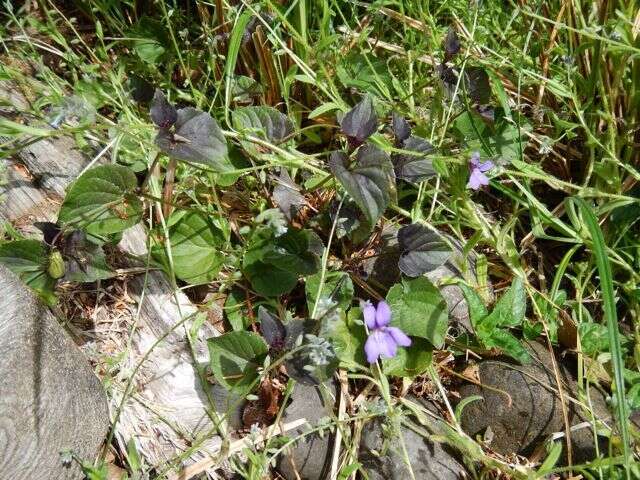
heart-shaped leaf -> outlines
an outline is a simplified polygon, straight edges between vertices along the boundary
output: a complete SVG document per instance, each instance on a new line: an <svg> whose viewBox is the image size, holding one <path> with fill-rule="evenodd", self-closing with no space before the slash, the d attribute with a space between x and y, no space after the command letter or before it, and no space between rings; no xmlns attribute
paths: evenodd
<svg viewBox="0 0 640 480"><path fill-rule="evenodd" d="M238 109L233 112L232 119L234 127L238 130L247 132L265 139L273 143L278 143L293 133L294 129L292 122L288 117L273 107L265 106L249 106Z"/></svg>
<svg viewBox="0 0 640 480"><path fill-rule="evenodd" d="M392 118L392 128L397 144L401 144L407 139L408 139L411 133L411 128L408 122L404 117L400 115L393 111Z"/></svg>
<svg viewBox="0 0 640 480"><path fill-rule="evenodd" d="M406 279L392 287L389 291L386 299L392 311L391 325L399 328L408 335L420 337L426 339L434 346L439 347L443 346L448 324L448 310L446 302L438 289L425 276L414 279Z"/></svg>
<svg viewBox="0 0 640 480"><path fill-rule="evenodd" d="M330 168L345 189L363 212L370 225L374 225L384 212L390 203L395 197L395 176L393 166L387 154L373 145L365 144L357 151L355 165L349 167L347 155L342 152L333 152L330 159Z"/></svg>
<svg viewBox="0 0 640 480"><path fill-rule="evenodd" d="M160 129L155 141L160 150L174 159L191 163L206 165L221 173L232 170L233 166L228 158L227 142L217 122L208 113L188 107L179 110L175 126L175 133L167 129Z"/></svg>
<svg viewBox="0 0 640 480"><path fill-rule="evenodd" d="M341 129L343 133L352 139L352 143L357 146L361 144L369 137L377 131L377 117L373 103L369 96L365 96L360 102L344 115L341 122Z"/></svg>
<svg viewBox="0 0 640 480"><path fill-rule="evenodd" d="M104 165L90 169L79 177L71 186L66 195L58 216L58 224L67 227L80 228L93 235L107 235L124 231L140 221L142 214L143 206L141 200L134 194L137 187L137 180L135 174L128 168L118 165Z"/></svg>
<svg viewBox="0 0 640 480"><path fill-rule="evenodd" d="M56 280L47 273L48 263L48 249L40 242L36 240L17 240L0 244L0 263L4 265L15 274L30 287L49 305L53 305L58 301L54 291Z"/></svg>
<svg viewBox="0 0 640 480"><path fill-rule="evenodd" d="M210 355L210 366L216 380L227 389L245 393L258 378L257 369L262 363L263 358L268 352L268 347L260 336L252 332L242 331L236 331L208 339L208 344Z"/></svg>
<svg viewBox="0 0 640 480"><path fill-rule="evenodd" d="M412 339L412 345L404 348L399 348L395 357L382 360L383 372L389 376L412 378L425 372L431 364L432 358L432 347L426 340L419 338Z"/></svg>
<svg viewBox="0 0 640 480"><path fill-rule="evenodd" d="M444 264L449 258L451 254L451 248L440 234L420 223L415 223L401 227L398 232L398 242L401 252L400 259L398 265L401 271L406 275L410 277L417 277L427 272L431 271Z"/></svg>
<svg viewBox="0 0 640 480"><path fill-rule="evenodd" d="M150 109L150 115L153 122L159 127L165 129L169 128L175 124L178 118L178 113L175 107L169 103L164 94L161 90L156 89L153 98Z"/></svg>
<svg viewBox="0 0 640 480"><path fill-rule="evenodd" d="M271 229L263 229L257 232L243 258L243 272L250 281L256 292L264 296L276 296L289 292L296 284L299 276L315 274L319 267L319 258L323 250L322 242L316 234L309 230L300 230L290 229L283 235L275 238Z"/></svg>
<svg viewBox="0 0 640 480"><path fill-rule="evenodd" d="M432 160L427 155L433 152L434 148L427 140L416 136L411 136L402 142L402 149L412 153L394 154L393 159L396 177L412 183L418 183L436 175Z"/></svg>
<svg viewBox="0 0 640 480"><path fill-rule="evenodd" d="M349 309L353 300L354 294L354 287L350 276L346 272L336 271L326 273L322 289L320 293L320 301L325 301L335 303L337 307L345 311ZM311 312L316 301L320 281L321 273L318 273L305 279L305 288L308 310Z"/></svg>
<svg viewBox="0 0 640 480"><path fill-rule="evenodd" d="M226 244L229 238L229 228L225 219L216 218L215 222L209 217L197 212L189 212L170 228L170 241L173 270L177 278L193 285L207 283L214 280L225 260L225 255L222 251L222 247ZM166 268L170 272L170 264L165 244L157 244L152 249L152 256Z"/></svg>

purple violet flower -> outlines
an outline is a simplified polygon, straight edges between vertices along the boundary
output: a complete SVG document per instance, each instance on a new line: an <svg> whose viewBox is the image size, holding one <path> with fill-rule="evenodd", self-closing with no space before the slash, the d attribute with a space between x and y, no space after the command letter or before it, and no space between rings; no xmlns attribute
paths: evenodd
<svg viewBox="0 0 640 480"><path fill-rule="evenodd" d="M478 190L481 186L485 186L489 184L489 180L485 173L494 168L495 164L491 161L480 162L480 152L473 152L469 161L470 177L467 186L474 190Z"/></svg>
<svg viewBox="0 0 640 480"><path fill-rule="evenodd" d="M364 347L368 363L375 363L379 357L386 358L391 358L396 355L398 346L407 347L411 345L411 339L397 327L392 327L388 326L391 319L391 311L389 305L384 301L380 301L376 308L368 301L363 304L363 314L365 322L370 331L369 335Z"/></svg>

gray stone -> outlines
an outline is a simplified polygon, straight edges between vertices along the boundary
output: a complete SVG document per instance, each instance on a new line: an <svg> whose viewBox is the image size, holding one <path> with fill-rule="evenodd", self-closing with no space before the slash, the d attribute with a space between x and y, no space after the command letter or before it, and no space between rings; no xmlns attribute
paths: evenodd
<svg viewBox="0 0 640 480"><path fill-rule="evenodd" d="M46 307L39 302L29 290L12 272L0 264L0 359L0 471L0 477L14 480L39 478L72 479L84 478L76 464L69 467L62 466L60 451L71 450L81 458L91 461L95 458L108 430L109 418L106 397L102 386L82 354Z"/></svg>
<svg viewBox="0 0 640 480"><path fill-rule="evenodd" d="M370 480L404 480L411 477L409 469L406 464L399 437L401 435L405 446L408 459L415 478L422 480L457 480L465 477L466 469L447 445L431 441L403 424L401 426L385 424L379 417L365 424L362 433L360 446L359 459Z"/></svg>
<svg viewBox="0 0 640 480"><path fill-rule="evenodd" d="M312 434L306 435L299 439L289 451L279 456L277 467L280 474L287 480L320 480L325 478L330 467L333 441L333 435L326 430L324 435ZM321 419L332 416L335 402L336 390L335 385L328 382L319 386L310 386L297 383L291 397L291 403L287 406L283 416L283 423L289 423L302 418L306 419L309 425L292 431L289 436L294 438L304 434L308 429L316 426ZM325 401L323 394L331 398Z"/></svg>
<svg viewBox="0 0 640 480"><path fill-rule="evenodd" d="M518 453L527 455L544 442L551 433L565 431L560 399L556 392L557 386L550 354L544 345L537 342L527 342L527 348L533 356L532 364L516 365L503 361L483 361L478 364L479 379L483 387L473 384L464 385L460 390L461 399L479 394L483 399L470 403L464 408L461 420L463 430L473 438L480 434L490 439L489 447L500 454ZM577 385L566 367L559 363L569 420L572 426L591 420L590 415L567 397L577 398ZM574 462L587 461L595 457L595 445L591 428L581 428L571 432L573 457ZM611 418L602 395L592 388L592 405L597 418L609 423ZM598 442L606 450L604 439L599 437Z"/></svg>

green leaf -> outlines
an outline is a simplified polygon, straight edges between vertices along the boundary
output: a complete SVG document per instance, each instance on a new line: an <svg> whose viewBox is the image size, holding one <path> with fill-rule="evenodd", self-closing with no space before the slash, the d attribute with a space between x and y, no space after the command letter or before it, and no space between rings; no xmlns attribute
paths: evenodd
<svg viewBox="0 0 640 480"><path fill-rule="evenodd" d="M522 345L521 341L506 330L502 329L494 329L489 335L482 339L485 346L489 348L497 348L501 350L506 354L524 364L530 362L530 356L526 349Z"/></svg>
<svg viewBox="0 0 640 480"><path fill-rule="evenodd" d="M513 327L521 325L524 319L527 306L526 295L522 279L516 277L508 291L504 294L496 304L493 310L485 320L495 327Z"/></svg>
<svg viewBox="0 0 640 480"><path fill-rule="evenodd" d="M404 348L399 348L395 357L382 360L383 371L386 375L400 377L407 377L412 378L425 372L431 364L432 358L432 352L430 343L423 339L418 338L414 338L411 346Z"/></svg>
<svg viewBox="0 0 640 480"><path fill-rule="evenodd" d="M355 319L362 320L362 314L360 308L352 308L349 312L341 314L339 319L332 323L326 330L325 336L331 340L335 353L339 360L347 366L352 365L367 365L365 356L364 347L366 340L366 332L363 325L354 323Z"/></svg>
<svg viewBox="0 0 640 480"><path fill-rule="evenodd" d="M364 214L370 225L375 225L378 220L395 197L395 173L390 159L386 153L371 144L365 144L357 152L354 166L348 165L348 156L342 152L334 152L331 156L329 163L333 173Z"/></svg>
<svg viewBox="0 0 640 480"><path fill-rule="evenodd" d="M263 228L256 232L243 259L243 271L257 293L264 296L277 296L291 291L297 283L298 277L302 275L311 275L318 271L322 249L322 242L316 234L309 230L300 230L290 229L283 235L275 237L271 229Z"/></svg>
<svg viewBox="0 0 640 480"><path fill-rule="evenodd" d="M266 106L249 106L235 110L232 115L233 124L235 129L246 132L267 140L273 143L278 143L293 133L294 129L292 122L288 117L279 111L272 107Z"/></svg>
<svg viewBox="0 0 640 480"><path fill-rule="evenodd" d="M149 17L143 16L130 34L136 39L133 42L133 49L144 62L151 64L156 64L167 51L168 39L166 32L162 24Z"/></svg>
<svg viewBox="0 0 640 480"><path fill-rule="evenodd" d="M58 220L59 224L67 227L80 228L91 234L98 235L106 235L121 232L133 226L139 222L142 216L143 206L141 200L134 194L137 187L137 180L135 174L128 168L118 165L105 165L92 168L80 176L71 186L67 193L59 213Z"/></svg>
<svg viewBox="0 0 640 480"><path fill-rule="evenodd" d="M56 281L47 274L48 260L48 250L45 245L36 240L17 240L0 244L0 263L4 265L37 293L39 297L49 305L53 305L57 302L57 298L54 292Z"/></svg>
<svg viewBox="0 0 640 480"><path fill-rule="evenodd" d="M171 227L169 234L173 264L173 270L177 278L193 285L208 283L215 279L226 258L222 248L227 244L229 237L229 228L225 219L208 217L198 212L189 212ZM152 256L163 265L167 271L171 271L165 244L157 244L152 249Z"/></svg>
<svg viewBox="0 0 640 480"><path fill-rule="evenodd" d="M354 289L351 277L347 273L339 271L326 272L322 290L320 295L320 299L329 299L337 304L338 308L345 312L350 307L353 300L354 293ZM310 276L305 279L305 288L308 310L311 312L316 301L321 274L320 271L314 275Z"/></svg>
<svg viewBox="0 0 640 480"><path fill-rule="evenodd" d="M590 322L583 322L578 325L578 332L583 353L594 358L598 353L609 351L609 340L607 334L607 327L601 324Z"/></svg>
<svg viewBox="0 0 640 480"><path fill-rule="evenodd" d="M228 321L234 331L238 331L245 330L249 324L249 319L246 293L241 288L233 288L225 300L224 309Z"/></svg>
<svg viewBox="0 0 640 480"><path fill-rule="evenodd" d="M439 290L425 277L420 277L415 279L403 279L402 283L394 285L389 291L386 299L392 311L391 325L399 328L408 335L426 339L434 346L440 348L444 343L448 322L448 311L446 303Z"/></svg>
<svg viewBox="0 0 640 480"><path fill-rule="evenodd" d="M463 283L460 283L459 285L465 297L468 306L471 324L475 329L482 319L488 315L488 311L482 299L478 293Z"/></svg>
<svg viewBox="0 0 640 480"><path fill-rule="evenodd" d="M253 332L237 331L208 339L208 344L210 355L210 363L211 369L217 381L227 389L239 391L247 391L258 378L257 368L262 365L262 360L268 352L268 347L261 337Z"/></svg>

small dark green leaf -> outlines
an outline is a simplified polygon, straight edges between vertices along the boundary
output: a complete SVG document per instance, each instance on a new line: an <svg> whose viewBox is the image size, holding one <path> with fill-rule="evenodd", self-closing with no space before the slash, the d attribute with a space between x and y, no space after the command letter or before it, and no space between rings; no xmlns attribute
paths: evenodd
<svg viewBox="0 0 640 480"><path fill-rule="evenodd" d="M425 339L438 348L443 346L448 325L448 311L446 303L439 290L425 277L403 280L402 283L394 285L389 291L386 299L392 311L391 325L399 328L408 335L420 337Z"/></svg>
<svg viewBox="0 0 640 480"><path fill-rule="evenodd" d="M365 357L364 346L367 338L365 329L363 325L355 324L354 319L362 320L362 314L360 308L354 307L346 313L342 312L339 319L331 325L327 332L327 337L332 343L335 353L339 360L347 366L354 365L368 365Z"/></svg>
<svg viewBox="0 0 640 480"><path fill-rule="evenodd" d="M341 129L344 134L353 139L356 146L361 144L369 137L377 131L377 117L373 103L369 96L365 96L361 101L348 112L344 116L341 122Z"/></svg>
<svg viewBox="0 0 640 480"><path fill-rule="evenodd" d="M357 151L355 165L349 167L347 155L342 152L335 152L331 155L330 162L331 170L365 215L370 225L375 225L378 220L395 197L395 176L392 164L387 154L373 145L365 144Z"/></svg>
<svg viewBox="0 0 640 480"><path fill-rule="evenodd" d="M250 325L247 302L247 295L244 290L237 288L233 288L225 300L224 309L227 319L233 330L236 331L244 330Z"/></svg>
<svg viewBox="0 0 640 480"><path fill-rule="evenodd" d="M167 51L168 39L163 24L147 16L143 16L135 26L129 36L133 38L133 49L144 62L151 64L157 64Z"/></svg>
<svg viewBox="0 0 640 480"><path fill-rule="evenodd" d="M17 240L0 244L0 263L4 265L15 274L38 294L47 304L52 305L57 302L54 290L56 281L47 274L48 260L48 249L40 242L36 240Z"/></svg>
<svg viewBox="0 0 640 480"><path fill-rule="evenodd" d="M580 340L580 344L584 353L589 356L593 357L602 352L609 351L608 332L606 326L598 323L590 322L583 322L578 325L578 332Z"/></svg>
<svg viewBox="0 0 640 480"><path fill-rule="evenodd" d="M527 306L526 297L523 281L518 277L516 277L508 291L504 294L496 304L493 310L487 319L492 325L499 327L513 327L521 325L524 319Z"/></svg>
<svg viewBox="0 0 640 480"><path fill-rule="evenodd" d="M473 103L482 104L488 104L491 99L491 87L488 74L486 72L482 67L466 67L464 71L465 85L468 96Z"/></svg>
<svg viewBox="0 0 640 480"><path fill-rule="evenodd" d="M411 136L402 143L401 148L408 152L395 154L392 156L396 177L407 181L416 184L434 176L436 172L433 166L433 161L427 156L435 150L432 145L425 139L415 136Z"/></svg>
<svg viewBox="0 0 640 480"><path fill-rule="evenodd" d="M459 39L456 32L454 28L450 27L445 38L444 45L445 57L445 61L449 61L452 57L459 53L461 47Z"/></svg>
<svg viewBox="0 0 640 480"><path fill-rule="evenodd" d="M400 259L398 265L401 271L406 275L410 277L417 277L435 269L444 264L450 257L451 253L451 249L440 234L424 225L419 223L415 223L401 227L398 232L398 241L401 252Z"/></svg>
<svg viewBox="0 0 640 480"><path fill-rule="evenodd" d="M354 289L351 277L347 273L339 271L327 272L325 277L320 299L328 300L337 304L337 307L345 311L350 307L354 296ZM317 273L306 278L305 283L305 290L308 308L309 312L311 312L315 303L319 285L321 273Z"/></svg>
<svg viewBox="0 0 640 480"><path fill-rule="evenodd" d="M529 363L531 359L529 354L518 339L506 330L502 329L496 329L491 332L490 336L484 338L483 341L484 345L489 348L498 348L508 355L522 363Z"/></svg>
<svg viewBox="0 0 640 480"><path fill-rule="evenodd" d="M171 255L173 263L173 270L177 278L193 285L211 282L215 279L225 260L225 255L222 250L229 238L229 228L226 221L220 218L213 219L198 212L189 212L170 228L170 235ZM158 244L152 248L152 255L158 261L170 272L170 264L165 244Z"/></svg>
<svg viewBox="0 0 640 480"><path fill-rule="evenodd" d="M190 163L206 165L221 173L232 170L233 166L228 157L227 142L217 122L208 113L188 107L178 110L178 116L175 126L175 133L163 128L159 131L155 141L159 149L174 159Z"/></svg>
<svg viewBox="0 0 640 480"><path fill-rule="evenodd" d="M238 109L233 112L232 118L234 127L238 130L253 134L274 143L278 143L293 133L294 129L292 122L288 117L279 111L272 107L266 106L249 106Z"/></svg>
<svg viewBox="0 0 640 480"><path fill-rule="evenodd" d="M92 168L79 177L71 186L67 193L59 213L58 224L69 227L84 229L87 233L98 235L107 235L124 231L140 221L143 207L142 203L136 195L137 181L135 174L127 168L119 165L105 165Z"/></svg>
<svg viewBox="0 0 640 480"><path fill-rule="evenodd" d="M159 127L164 129L169 128L175 124L178 118L178 113L175 107L168 102L162 90L156 89L153 98L150 109L150 115L153 122Z"/></svg>
<svg viewBox="0 0 640 480"><path fill-rule="evenodd" d="M459 286L462 290L469 309L469 314L471 323L474 328L488 315L488 311L482 299L477 292L469 287L465 283L460 283Z"/></svg>
<svg viewBox="0 0 640 480"><path fill-rule="evenodd" d="M238 391L247 391L258 377L257 369L262 363L263 358L268 352L267 346L261 337L255 333L244 331L236 331L208 339L208 344L210 355L210 367L217 381L227 389Z"/></svg>

